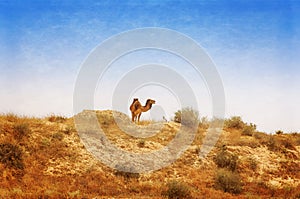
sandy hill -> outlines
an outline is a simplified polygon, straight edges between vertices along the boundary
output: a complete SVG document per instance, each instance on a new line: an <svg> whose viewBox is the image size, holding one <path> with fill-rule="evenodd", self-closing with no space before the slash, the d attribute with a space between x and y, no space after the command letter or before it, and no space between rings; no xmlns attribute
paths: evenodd
<svg viewBox="0 0 300 199"><path fill-rule="evenodd" d="M233 120L228 120L217 143L211 152L203 159L199 158L198 154L209 123L202 121L199 126L194 141L179 159L172 164L156 171L141 174L124 172L109 167L99 161L87 151L80 139L75 127L74 118L68 118L53 115L45 118L31 118L9 114L2 114L0 118L0 198L300 198L300 133L286 134L280 132L274 135L257 132L253 126L239 121L238 125ZM81 113L87 117L91 114L96 116L109 141L114 145L123 150L142 154L161 149L173 140L182 124L173 122L162 122L142 121L140 125L131 124L130 119L125 114L108 110L106 111L85 111ZM121 122L126 131L135 132L141 135L157 131L154 135L146 138L137 138L127 134L119 127ZM117 118L115 122L113 115Z"/></svg>

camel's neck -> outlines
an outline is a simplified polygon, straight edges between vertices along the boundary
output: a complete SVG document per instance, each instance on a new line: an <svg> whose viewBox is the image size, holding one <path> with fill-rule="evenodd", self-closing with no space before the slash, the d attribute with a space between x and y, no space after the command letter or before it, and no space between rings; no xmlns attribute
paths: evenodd
<svg viewBox="0 0 300 199"><path fill-rule="evenodd" d="M142 111L145 112L151 109L152 108L152 104L150 103L148 103L144 106L142 106Z"/></svg>

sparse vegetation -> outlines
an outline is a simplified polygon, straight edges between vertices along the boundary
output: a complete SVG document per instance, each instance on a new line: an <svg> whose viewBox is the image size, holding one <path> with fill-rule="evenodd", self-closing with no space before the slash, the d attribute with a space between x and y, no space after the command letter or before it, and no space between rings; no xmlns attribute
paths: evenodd
<svg viewBox="0 0 300 199"><path fill-rule="evenodd" d="M215 179L215 187L224 191L225 192L234 193L232 194L237 194L241 193L242 189L242 185L240 177L236 172L234 172L224 169L219 169L217 172Z"/></svg>
<svg viewBox="0 0 300 199"><path fill-rule="evenodd" d="M214 159L215 162L218 167L222 168L226 168L232 171L235 171L237 167L238 157L238 156L229 152L225 149L223 149L219 152L218 152Z"/></svg>
<svg viewBox="0 0 300 199"><path fill-rule="evenodd" d="M186 107L181 110L177 110L179 111L175 112L174 121L182 124L188 126L192 127L199 123L199 113L195 110L190 107Z"/></svg>
<svg viewBox="0 0 300 199"><path fill-rule="evenodd" d="M199 124L199 128L206 129L209 127L210 123L210 122L207 117L202 117L200 120Z"/></svg>
<svg viewBox="0 0 300 199"><path fill-rule="evenodd" d="M283 133L283 131L281 130L277 130L275 133L278 135L282 135Z"/></svg>
<svg viewBox="0 0 300 199"><path fill-rule="evenodd" d="M209 198L216 198L220 196L224 198L296 198L300 195L299 188L300 158L299 153L300 137L299 133L268 134L257 131L254 124L248 124L238 119L232 119L237 125L228 125L235 128L225 127L216 146L212 150L205 159L199 160L199 153L207 131L207 118L201 118L200 123L193 142L180 158L172 164L159 170L144 174L131 173L114 170L97 161L85 148L82 144L75 128L73 119L56 116L49 118L33 118L4 113L0 118L0 197L10 198L141 198L145 196L156 198L195 198L202 196ZM112 111L96 111L99 122L109 140L118 147L125 151L136 153L148 153L162 148L172 141L181 125L172 121L165 123L162 129L155 135L148 138L136 138L125 133L118 127L112 115ZM125 123L130 122L130 118L123 113L116 113ZM143 129L155 124L155 120L148 124L133 127ZM211 120L209 125L219 121Z"/></svg>
<svg viewBox="0 0 300 199"><path fill-rule="evenodd" d="M240 130L243 129L246 124L243 122L240 116L234 116L229 119L226 119L224 123L225 128L230 129L236 129Z"/></svg>
<svg viewBox="0 0 300 199"><path fill-rule="evenodd" d="M64 136L61 132L57 132L53 134L52 137L54 139L56 139L61 141L64 137Z"/></svg>
<svg viewBox="0 0 300 199"><path fill-rule="evenodd" d="M252 157L248 157L246 160L246 164L248 168L249 168L253 171L256 171L257 170L257 166L258 166L257 160Z"/></svg>
<svg viewBox="0 0 300 199"><path fill-rule="evenodd" d="M145 145L145 140L144 139L140 139L138 142L138 146L140 147L144 147Z"/></svg>
<svg viewBox="0 0 300 199"><path fill-rule="evenodd" d="M242 130L242 135L249 136L253 136L253 135L256 131L256 125L251 123L250 124L250 125L245 124Z"/></svg>
<svg viewBox="0 0 300 199"><path fill-rule="evenodd" d="M23 159L23 155L22 151L19 146L8 143L2 143L4 144L0 144L0 162L9 167L17 169L22 169L24 168Z"/></svg>
<svg viewBox="0 0 300 199"><path fill-rule="evenodd" d="M21 139L26 136L30 133L30 130L28 124L24 123L19 123L21 124L15 124L13 127L13 133L14 131L15 136L17 139Z"/></svg>
<svg viewBox="0 0 300 199"><path fill-rule="evenodd" d="M53 114L51 115L48 117L47 116L48 121L53 122L61 123L67 120L67 118L63 116L58 116Z"/></svg>
<svg viewBox="0 0 300 199"><path fill-rule="evenodd" d="M167 198L172 199L190 198L191 198L190 189L188 185L182 182L176 181L177 180L173 180L167 183L167 190L161 194L164 196L167 196Z"/></svg>

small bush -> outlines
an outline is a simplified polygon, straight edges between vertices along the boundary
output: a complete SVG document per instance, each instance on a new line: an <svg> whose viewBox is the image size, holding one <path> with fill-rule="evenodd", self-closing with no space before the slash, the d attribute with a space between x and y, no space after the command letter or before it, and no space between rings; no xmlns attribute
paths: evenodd
<svg viewBox="0 0 300 199"><path fill-rule="evenodd" d="M145 140L144 139L140 139L138 142L138 147L142 148L143 147L145 146Z"/></svg>
<svg viewBox="0 0 300 199"><path fill-rule="evenodd" d="M251 136L255 133L256 129L256 125L251 123L249 124L251 125L244 125L242 132L242 135L247 136Z"/></svg>
<svg viewBox="0 0 300 199"><path fill-rule="evenodd" d="M167 189L165 193L164 191L162 194L164 196L166 196L171 199L192 198L191 197L191 195L189 186L184 183L173 180L174 181L170 181L167 185Z"/></svg>
<svg viewBox="0 0 300 199"><path fill-rule="evenodd" d="M277 151L280 150L280 143L279 143L277 138L272 135L268 135L268 137L262 141L262 145L263 144L267 146L269 150L273 151Z"/></svg>
<svg viewBox="0 0 300 199"><path fill-rule="evenodd" d="M277 130L275 133L278 135L282 135L283 133L283 131L281 130Z"/></svg>
<svg viewBox="0 0 300 199"><path fill-rule="evenodd" d="M64 136L61 132L57 132L57 133L52 134L52 138L57 140L61 140L59 141L63 140Z"/></svg>
<svg viewBox="0 0 300 199"><path fill-rule="evenodd" d="M215 179L215 186L216 188L224 191L225 192L234 193L232 194L237 194L241 193L242 189L242 185L240 177L238 174L228 170L224 169L219 169L217 172Z"/></svg>
<svg viewBox="0 0 300 199"><path fill-rule="evenodd" d="M200 128L207 129L208 128L210 124L209 123L209 119L208 121L207 117L203 117L200 119L199 126Z"/></svg>
<svg viewBox="0 0 300 199"><path fill-rule="evenodd" d="M28 124L22 123L20 124L16 124L13 126L13 130L14 134L17 139L21 139L25 136L27 136L30 132L30 130Z"/></svg>
<svg viewBox="0 0 300 199"><path fill-rule="evenodd" d="M62 130L63 133L69 135L74 131L76 130L71 126L68 126Z"/></svg>
<svg viewBox="0 0 300 199"><path fill-rule="evenodd" d="M231 129L243 129L245 125L245 124L242 120L240 116L234 116L229 119L226 119L224 123L225 127Z"/></svg>
<svg viewBox="0 0 300 199"><path fill-rule="evenodd" d="M113 173L117 176L124 177L122 178L126 181L130 181L132 179L138 180L140 176L140 174L138 173L125 172L125 171L118 170Z"/></svg>
<svg viewBox="0 0 300 199"><path fill-rule="evenodd" d="M286 148L288 149L295 150L294 144L292 140L288 139L283 139L282 141L281 139L281 143L280 141L281 145L282 145Z"/></svg>
<svg viewBox="0 0 300 199"><path fill-rule="evenodd" d="M179 111L175 112L174 121L182 124L188 126L192 127L196 125L199 121L199 113L195 110L189 107L185 108L181 109L183 110L177 110Z"/></svg>
<svg viewBox="0 0 300 199"><path fill-rule="evenodd" d="M9 167L17 169L23 169L24 167L22 156L23 154L21 149L16 145L15 145L8 143L2 143L4 144L0 144L0 162Z"/></svg>
<svg viewBox="0 0 300 199"><path fill-rule="evenodd" d="M210 122L210 126L214 127L218 127L224 124L224 119L222 118L213 117L210 121L209 124Z"/></svg>
<svg viewBox="0 0 300 199"><path fill-rule="evenodd" d="M266 138L267 136L268 138L268 135L264 133L260 132L257 132L257 131L253 133L253 137L259 140L262 140Z"/></svg>
<svg viewBox="0 0 300 199"><path fill-rule="evenodd" d="M67 118L63 116L60 116L52 115L47 118L49 120L47 121L54 122L61 123L67 120Z"/></svg>
<svg viewBox="0 0 300 199"><path fill-rule="evenodd" d="M256 160L253 158L251 157L247 159L247 163L248 163L250 169L254 171L256 171L258 165Z"/></svg>
<svg viewBox="0 0 300 199"><path fill-rule="evenodd" d="M218 167L222 168L226 168L232 171L235 171L237 167L238 156L229 152L224 149L222 149L218 154L217 152L216 158L215 156L214 160Z"/></svg>

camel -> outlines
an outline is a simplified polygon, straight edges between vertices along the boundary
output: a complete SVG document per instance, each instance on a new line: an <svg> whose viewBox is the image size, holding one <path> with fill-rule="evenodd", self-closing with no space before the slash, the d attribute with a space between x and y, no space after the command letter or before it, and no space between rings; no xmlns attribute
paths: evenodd
<svg viewBox="0 0 300 199"><path fill-rule="evenodd" d="M132 107L136 108L136 110L132 111L132 122L136 121L137 118L138 122L139 123L142 112L146 112L151 109L153 104L155 104L155 100L149 99L147 99L145 106L141 106L138 100L135 102L133 102ZM131 110L131 107L130 108Z"/></svg>
<svg viewBox="0 0 300 199"><path fill-rule="evenodd" d="M132 121L133 123L136 119L136 115L134 115L134 113L138 108L142 106L138 99L139 98L134 98L132 103L130 107L130 110L132 114Z"/></svg>

